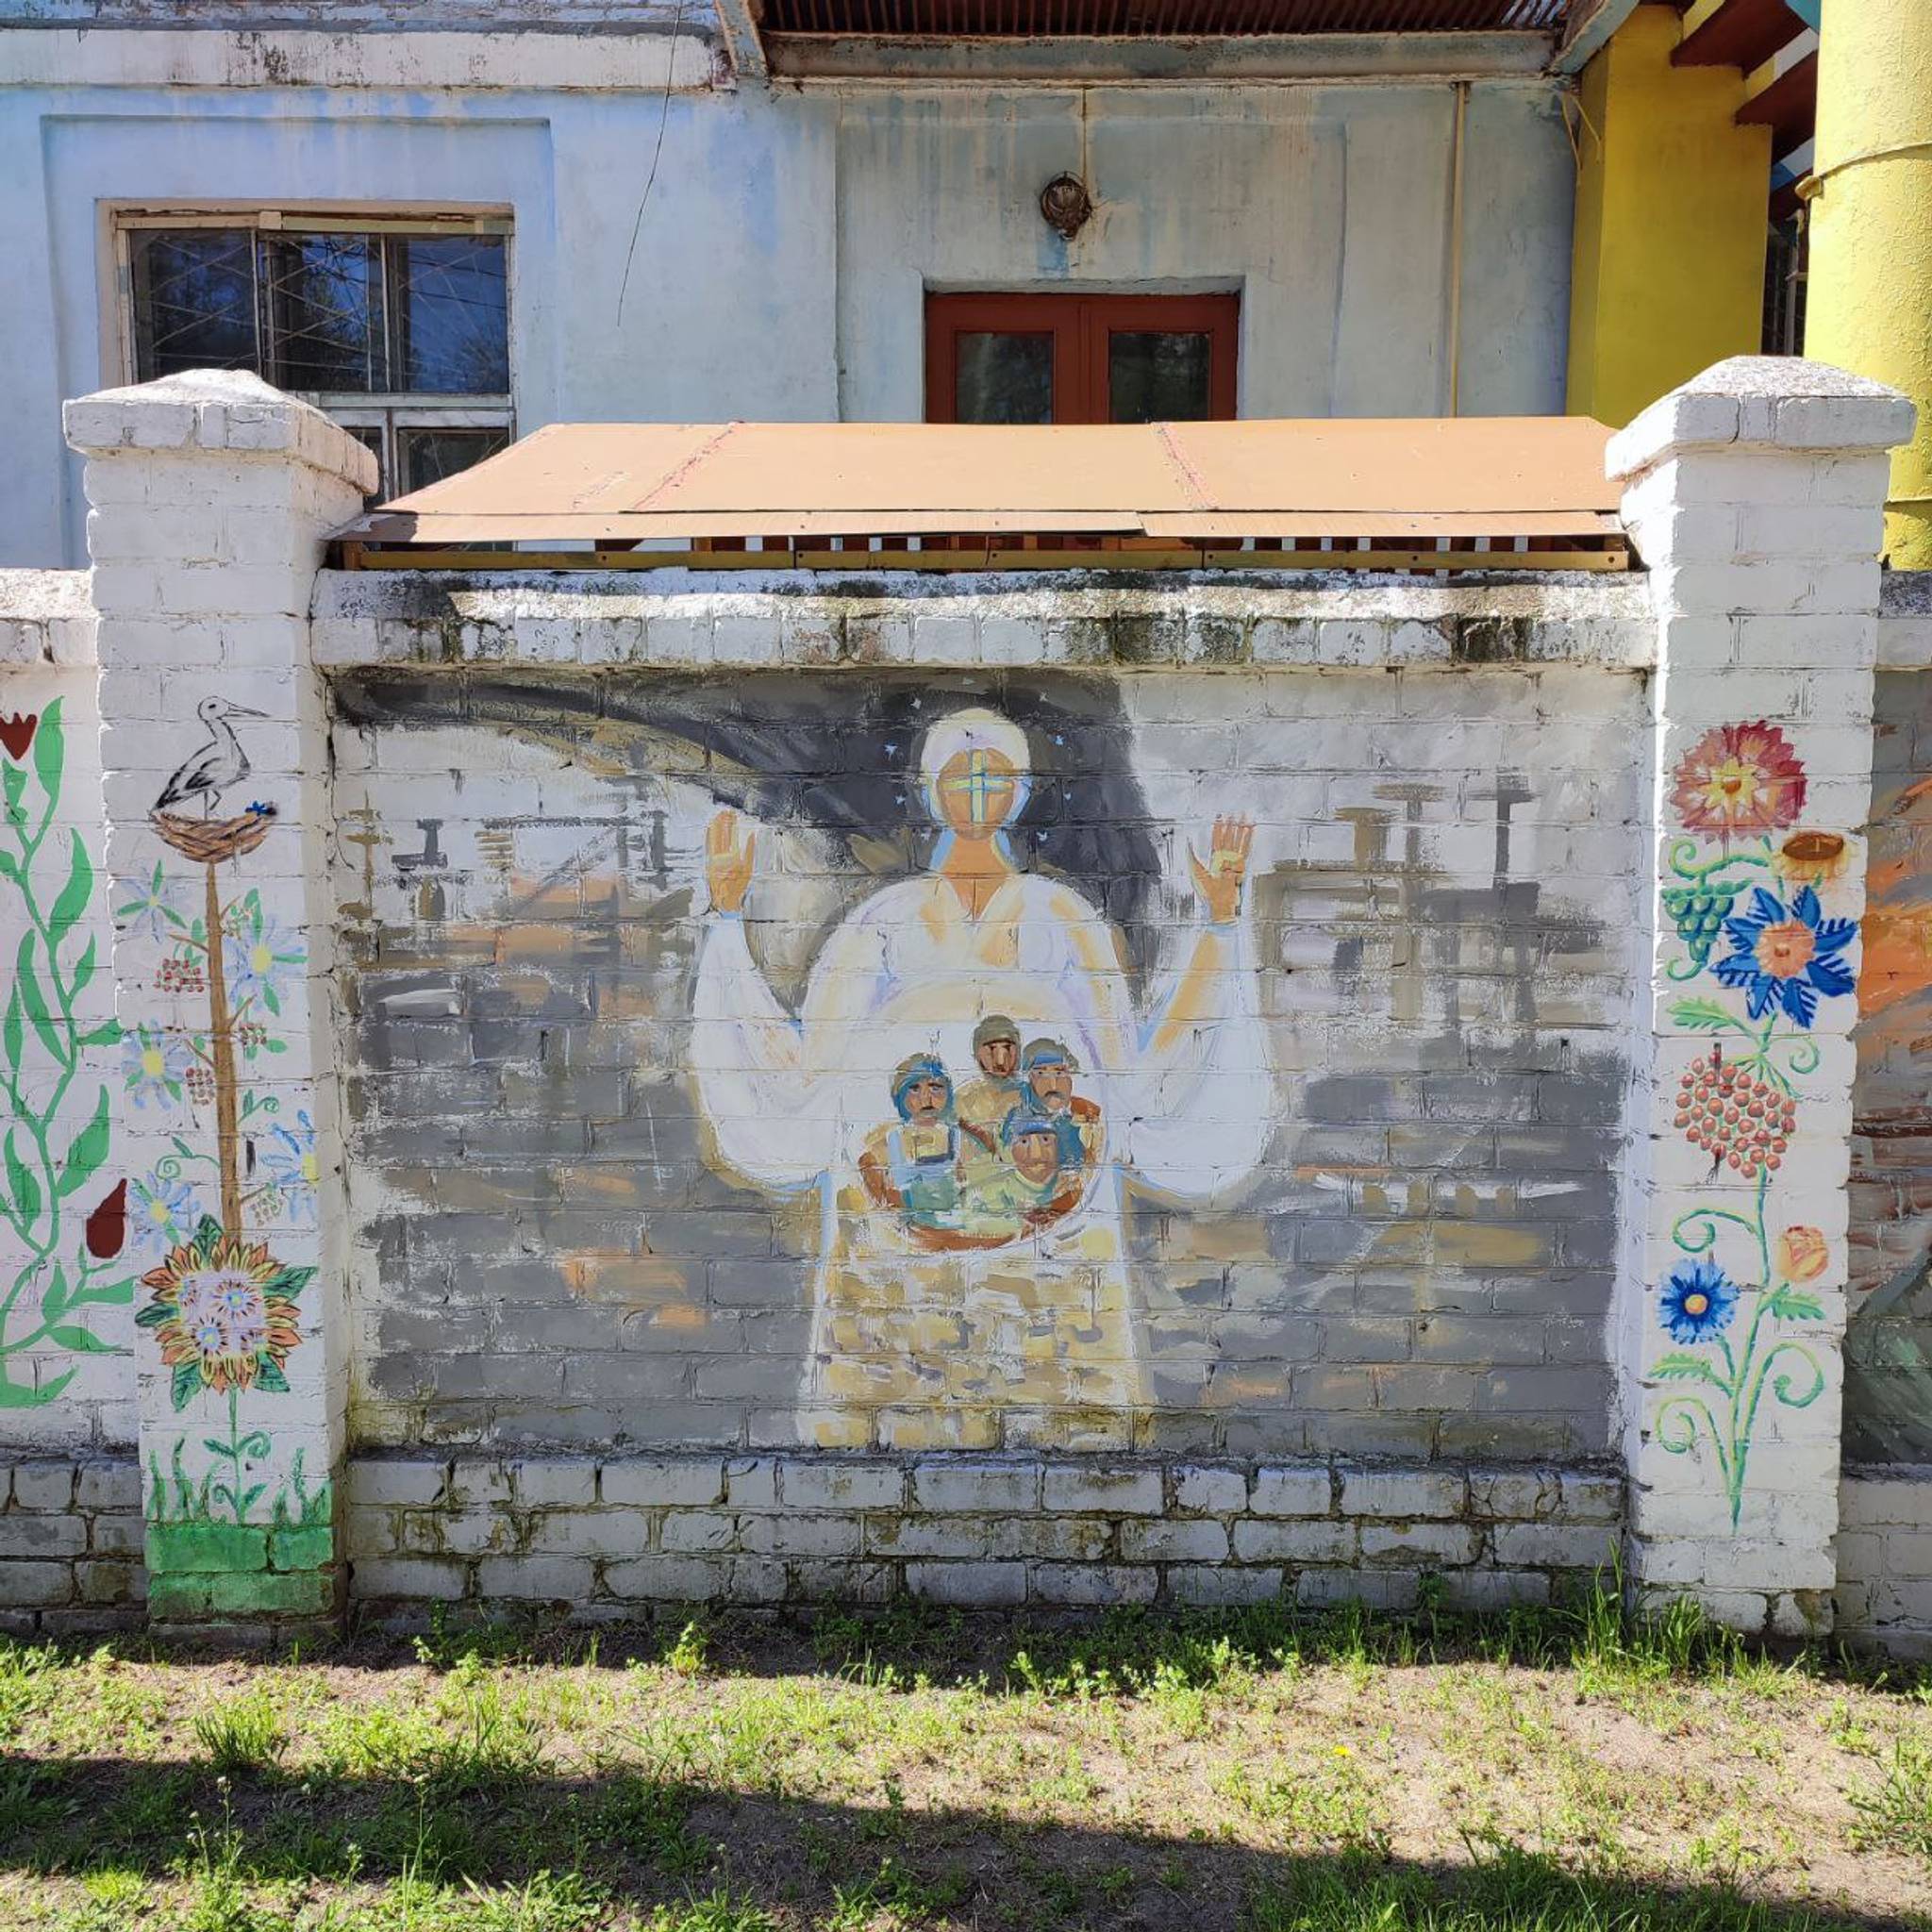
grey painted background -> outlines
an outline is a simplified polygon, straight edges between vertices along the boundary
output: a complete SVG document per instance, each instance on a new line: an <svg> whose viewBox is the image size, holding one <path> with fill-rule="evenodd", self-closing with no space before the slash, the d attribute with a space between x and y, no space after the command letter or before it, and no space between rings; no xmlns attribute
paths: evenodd
<svg viewBox="0 0 1932 1932"><path fill-rule="evenodd" d="M903 771L909 723L970 701L1021 717L1053 766L1028 812L1037 863L1065 871L1124 928L1138 971L1162 957L1186 916L1177 839L1230 807L1258 821L1252 890L1281 1114L1261 1168L1225 1208L1189 1214L1140 1200L1129 1210L1134 1297L1155 1399L1122 1426L1135 1447L1566 1458L1607 1446L1610 1385L1605 1342L1629 999L1641 679L1559 668L1536 672L1081 675L355 676L335 687L336 838L349 1039L356 1264L354 1431L363 1444L767 1444L791 1441L808 1321L817 1209L747 1191L707 1165L684 1066L707 819L724 800L767 827L754 949L780 992L794 996L827 927L865 892L920 868L929 835Z"/></svg>

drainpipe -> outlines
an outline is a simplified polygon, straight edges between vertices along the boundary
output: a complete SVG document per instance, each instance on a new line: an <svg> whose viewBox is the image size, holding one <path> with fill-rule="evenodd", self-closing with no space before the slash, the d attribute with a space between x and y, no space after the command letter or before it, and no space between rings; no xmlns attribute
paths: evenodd
<svg viewBox="0 0 1932 1932"><path fill-rule="evenodd" d="M1459 414L1459 393L1465 188L1465 152L1467 117L1470 99L1470 84L1465 81L1455 84L1455 110L1452 153L1452 195L1449 251L1448 378L1448 415L1453 418Z"/></svg>
<svg viewBox="0 0 1932 1932"><path fill-rule="evenodd" d="M1809 202L1810 247L1805 354L1901 389L1919 408L1914 440L1894 453L1887 521L1888 554L1895 568L1932 569L1932 5L1926 0L1824 0L1818 86L1818 128L1813 176L1800 189Z"/></svg>

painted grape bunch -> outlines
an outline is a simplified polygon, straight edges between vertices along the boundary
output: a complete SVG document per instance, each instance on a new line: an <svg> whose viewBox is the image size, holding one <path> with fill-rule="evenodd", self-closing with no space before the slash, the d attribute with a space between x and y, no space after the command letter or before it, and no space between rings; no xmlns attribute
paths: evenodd
<svg viewBox="0 0 1932 1932"><path fill-rule="evenodd" d="M1705 884L1669 889L1661 895L1664 908L1695 965L1702 969L1723 932L1724 923L1731 913L1738 895L1736 891Z"/></svg>
<svg viewBox="0 0 1932 1932"><path fill-rule="evenodd" d="M1721 1046L1693 1061L1680 1079L1675 1124L1691 1143L1747 1180L1778 1170L1795 1128L1796 1107L1794 1098L1759 1079L1738 1063L1724 1061Z"/></svg>

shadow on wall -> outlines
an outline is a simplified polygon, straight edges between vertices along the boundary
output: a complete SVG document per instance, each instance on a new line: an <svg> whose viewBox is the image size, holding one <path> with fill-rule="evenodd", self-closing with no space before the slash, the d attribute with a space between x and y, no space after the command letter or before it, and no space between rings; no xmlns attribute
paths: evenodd
<svg viewBox="0 0 1932 1932"><path fill-rule="evenodd" d="M1124 1223L1149 1397L1120 1446L1241 1455L1342 1452L1567 1459L1604 1449L1609 1384L1603 1332L1613 1255L1624 935L1558 904L1602 903L1605 879L1565 875L1570 831L1615 809L1539 742L1534 680L1516 675L1519 771L1442 766L1410 780L1330 718L1279 721L1280 755L1232 770L1229 723L1194 730L1159 691L1186 678L920 675L815 679L776 673L724 678L358 677L337 685L339 871L358 1062L351 1087L364 1247L357 1424L365 1443L658 1445L789 1441L809 1340L818 1204L752 1192L708 1162L687 1071L707 818L725 803L761 826L756 954L779 1000L794 1008L828 935L883 884L924 870L933 831L909 770L927 722L964 704L993 705L1026 728L1034 783L1013 835L1022 869L1064 879L1121 935L1135 1001L1172 966L1176 928L1191 921L1185 842L1193 822L1235 804L1280 833L1257 849L1250 893L1279 1123L1254 1177L1212 1208L1183 1209L1128 1184Z"/></svg>
<svg viewBox="0 0 1932 1932"><path fill-rule="evenodd" d="M1875 682L1874 802L1861 977L1851 1191L1852 1311L1845 1350L1844 1457L1853 1462L1932 1463L1932 678L1921 673L1879 673Z"/></svg>

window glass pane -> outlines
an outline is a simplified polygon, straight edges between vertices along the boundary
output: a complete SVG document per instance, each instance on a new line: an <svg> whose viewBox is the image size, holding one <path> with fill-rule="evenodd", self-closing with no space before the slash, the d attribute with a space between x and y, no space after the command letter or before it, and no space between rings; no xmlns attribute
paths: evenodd
<svg viewBox="0 0 1932 1932"><path fill-rule="evenodd" d="M508 431L500 428L398 428L396 432L401 476L400 494L414 491L466 469L508 446Z"/></svg>
<svg viewBox="0 0 1932 1932"><path fill-rule="evenodd" d="M956 336L955 411L958 422L979 424L1047 424L1053 421L1054 387L1054 338L1051 334L962 333Z"/></svg>
<svg viewBox="0 0 1932 1932"><path fill-rule="evenodd" d="M262 245L275 344L275 382L289 390L368 392L388 388L383 356L379 257L374 238L353 234L292 234L264 237Z"/></svg>
<svg viewBox="0 0 1932 1932"><path fill-rule="evenodd" d="M390 242L391 297L396 314L396 389L428 393L504 393L509 390L506 250L501 237L440 236L393 238Z"/></svg>
<svg viewBox="0 0 1932 1932"><path fill-rule="evenodd" d="M1142 424L1158 421L1200 421L1210 417L1210 337L1205 333L1164 331L1113 331L1108 335L1110 419L1116 423Z"/></svg>
<svg viewBox="0 0 1932 1932"><path fill-rule="evenodd" d="M253 239L246 230L201 229L176 232L136 230L132 243L137 375L143 381L199 367L258 369Z"/></svg>

